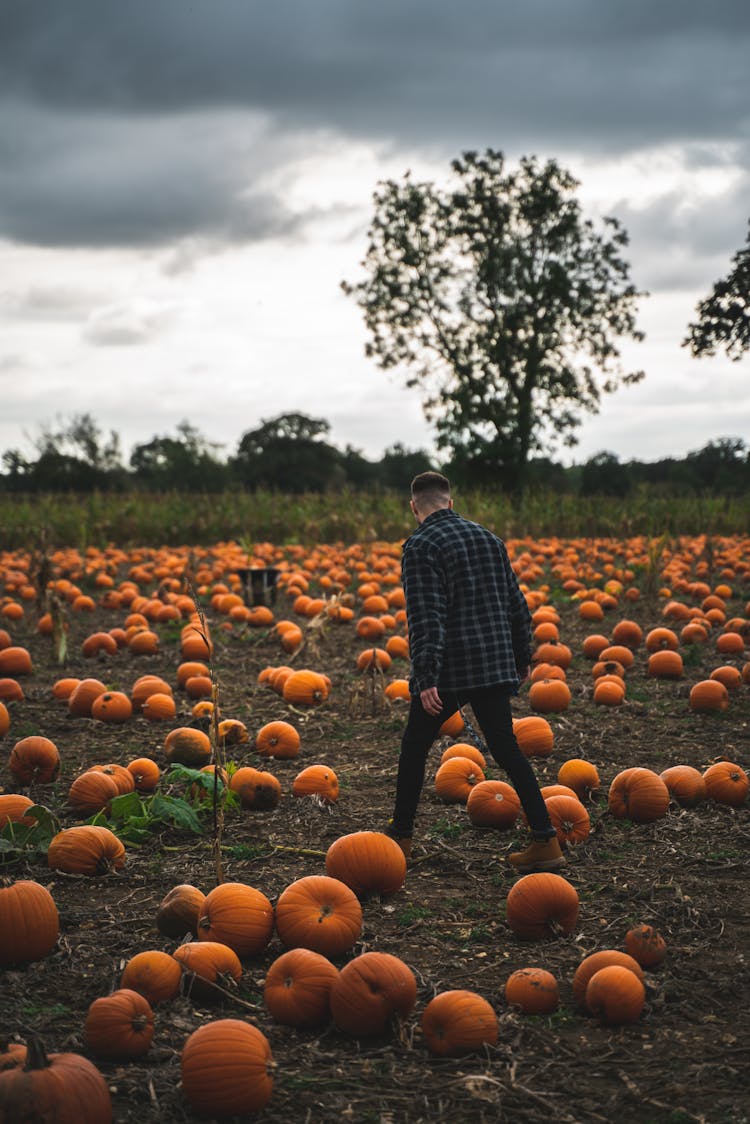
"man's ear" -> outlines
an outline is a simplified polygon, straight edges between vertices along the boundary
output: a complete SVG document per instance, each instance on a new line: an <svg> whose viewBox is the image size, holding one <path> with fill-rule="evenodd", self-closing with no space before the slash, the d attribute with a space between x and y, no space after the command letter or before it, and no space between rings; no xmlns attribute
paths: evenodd
<svg viewBox="0 0 750 1124"><path fill-rule="evenodd" d="M453 509L453 499L451 498L450 497L448 505L449 509Z"/></svg>

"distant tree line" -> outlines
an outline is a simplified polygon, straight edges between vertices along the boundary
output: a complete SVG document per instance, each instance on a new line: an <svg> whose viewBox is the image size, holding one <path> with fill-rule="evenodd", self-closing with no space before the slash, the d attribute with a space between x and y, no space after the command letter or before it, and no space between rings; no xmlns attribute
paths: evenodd
<svg viewBox="0 0 750 1124"><path fill-rule="evenodd" d="M342 451L329 442L330 427L327 421L296 412L266 420L242 435L234 452L226 457L188 421L180 422L173 436L156 436L135 446L125 464L117 432L105 436L91 414L76 415L68 422L59 422L56 428L44 427L34 442L36 456L28 457L13 449L1 454L0 492L8 493L170 491L217 493L233 489L271 489L288 494L333 491L345 488L406 491L413 476L432 467L446 472L457 485L473 486L476 482L460 456L437 465L424 450L410 450L398 443L385 450L380 460L370 460L349 445ZM580 465L566 466L546 458L532 458L528 467L528 487L584 495L623 497L645 486L674 496L695 493L738 495L750 492L750 447L741 439L722 437L681 458L666 457L652 462L622 461L613 453L602 451Z"/></svg>

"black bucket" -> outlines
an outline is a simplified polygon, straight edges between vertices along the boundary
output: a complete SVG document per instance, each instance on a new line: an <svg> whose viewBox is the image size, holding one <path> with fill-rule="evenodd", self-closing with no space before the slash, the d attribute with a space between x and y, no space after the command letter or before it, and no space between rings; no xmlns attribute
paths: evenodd
<svg viewBox="0 0 750 1124"><path fill-rule="evenodd" d="M269 606L275 604L277 592L276 584L280 570L276 567L253 567L249 568L238 568L236 572L242 584L242 591L245 604L252 607L259 606Z"/></svg>

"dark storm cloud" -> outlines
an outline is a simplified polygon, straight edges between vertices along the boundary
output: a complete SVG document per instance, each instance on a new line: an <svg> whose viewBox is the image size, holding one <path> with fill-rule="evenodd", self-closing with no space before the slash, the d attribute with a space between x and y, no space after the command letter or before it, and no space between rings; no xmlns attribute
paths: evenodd
<svg viewBox="0 0 750 1124"><path fill-rule="evenodd" d="M191 237L227 242L299 233L307 217L288 212L282 186L260 187L266 175L304 145L306 131L374 140L408 152L418 147L448 157L467 147L497 146L512 156L523 152L603 154L671 142L736 141L750 132L750 6L746 0L608 0L526 0L503 4L482 0L382 0L378 4L333 0L277 0L273 5L246 0L5 0L0 11L0 93L5 107L0 126L0 233L15 240L48 245L164 245ZM266 127L244 140L243 118Z"/></svg>
<svg viewBox="0 0 750 1124"><path fill-rule="evenodd" d="M634 142L671 136L734 135L748 112L748 58L750 54L750 9L745 0L628 0L529 0L495 5L485 0L385 0L373 5L345 0L278 0L273 5L245 0L129 0L128 4L93 0L6 0L0 19L4 61L1 80L6 91L57 107L156 112L230 104L268 111L292 123L332 126L356 133L401 137L411 143L474 134L520 144L530 127L535 139L574 138L593 128L596 145L612 140L610 129Z"/></svg>

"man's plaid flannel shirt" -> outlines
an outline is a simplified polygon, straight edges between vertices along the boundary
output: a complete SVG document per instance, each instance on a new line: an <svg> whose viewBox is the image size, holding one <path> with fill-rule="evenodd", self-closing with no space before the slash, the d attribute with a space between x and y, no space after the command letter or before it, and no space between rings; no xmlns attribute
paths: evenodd
<svg viewBox="0 0 750 1124"><path fill-rule="evenodd" d="M504 543L487 529L458 515L446 507L430 514L402 546L402 580L405 593L411 664L410 691L415 694L434 686L460 690L503 683L519 688L519 670L529 666L531 615L510 563Z"/></svg>

